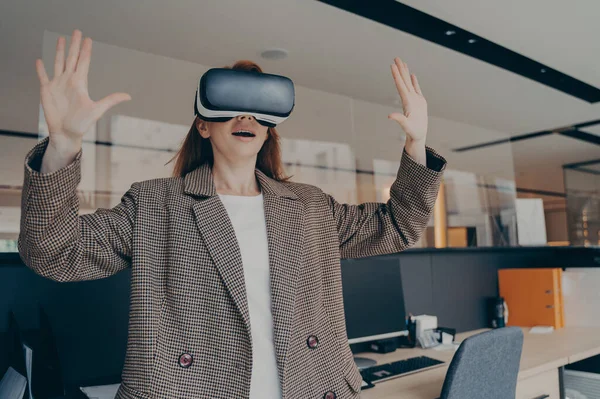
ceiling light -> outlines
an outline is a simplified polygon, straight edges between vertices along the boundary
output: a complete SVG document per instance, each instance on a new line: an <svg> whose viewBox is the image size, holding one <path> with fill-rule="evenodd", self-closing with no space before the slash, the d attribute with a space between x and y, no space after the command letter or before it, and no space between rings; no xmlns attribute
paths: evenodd
<svg viewBox="0 0 600 399"><path fill-rule="evenodd" d="M266 50L261 53L261 57L271 60L278 60L287 58L289 54L287 50L278 48L274 48L276 49L270 49Z"/></svg>
<svg viewBox="0 0 600 399"><path fill-rule="evenodd" d="M449 30L444 33L448 36L450 36L455 34L457 33L453 30Z"/></svg>
<svg viewBox="0 0 600 399"><path fill-rule="evenodd" d="M476 42L476 39L470 39L469 38L468 43L472 44Z"/></svg>
<svg viewBox="0 0 600 399"><path fill-rule="evenodd" d="M542 73L546 73L546 69L543 68L539 71Z"/></svg>

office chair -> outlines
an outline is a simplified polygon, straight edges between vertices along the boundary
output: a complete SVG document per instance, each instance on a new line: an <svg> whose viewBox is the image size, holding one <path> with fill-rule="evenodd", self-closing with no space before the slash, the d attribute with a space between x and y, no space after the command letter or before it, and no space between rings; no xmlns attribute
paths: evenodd
<svg viewBox="0 0 600 399"><path fill-rule="evenodd" d="M481 333L470 337L464 340L451 361L443 386L440 399L475 399L479 398L492 399L515 399L517 379L523 343L523 334L521 329L517 327L506 327Z"/></svg>

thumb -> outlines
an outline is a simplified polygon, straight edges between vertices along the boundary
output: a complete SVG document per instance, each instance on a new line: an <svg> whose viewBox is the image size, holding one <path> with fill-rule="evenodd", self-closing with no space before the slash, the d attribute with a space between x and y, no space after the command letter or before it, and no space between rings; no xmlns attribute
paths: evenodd
<svg viewBox="0 0 600 399"><path fill-rule="evenodd" d="M95 108L93 112L95 121L97 120L107 111L111 108L118 104L122 102L131 100L131 96L126 93L114 93L105 97L97 102Z"/></svg>
<svg viewBox="0 0 600 399"><path fill-rule="evenodd" d="M408 119L407 118L404 114L400 113L393 113L389 115L388 114L388 119L390 119L394 120L399 123L402 128L404 128L406 124Z"/></svg>

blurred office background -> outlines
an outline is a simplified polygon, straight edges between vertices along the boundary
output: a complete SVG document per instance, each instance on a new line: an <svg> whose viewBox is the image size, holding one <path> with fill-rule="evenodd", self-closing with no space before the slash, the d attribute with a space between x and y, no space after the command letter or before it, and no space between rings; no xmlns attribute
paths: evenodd
<svg viewBox="0 0 600 399"><path fill-rule="evenodd" d="M98 281L61 284L44 279L25 267L17 254L24 156L48 131L40 105L35 59L42 58L48 72L52 74L56 40L78 28L94 40L88 90L95 101L115 91L131 93L133 100L114 107L86 134L79 191L81 214L116 205L133 182L172 175L171 160L193 121L193 98L199 77L209 68L230 65L241 59L254 60L267 72L291 77L296 84L296 107L291 117L279 127L286 170L295 181L317 185L341 202L386 201L399 164L405 139L400 127L386 116L402 108L389 68L395 56L401 57L418 77L430 109L428 144L449 160L434 216L417 247L399 255L342 261L342 268L353 264L378 270L395 265L401 267L403 303L407 313L437 315L440 324L461 332L488 327L487 299L498 296L498 271L505 268L566 268L564 284L566 326L597 325L600 206L600 5L597 0L560 1L416 0L343 1L333 0L172 0L3 0L0 4L0 298L0 336L7 328L7 312L14 311L24 330L38 328L38 303L48 312L60 354L65 384L75 385L118 382L126 347L130 270ZM352 287L345 284L345 294L352 295Z"/></svg>
<svg viewBox="0 0 600 399"><path fill-rule="evenodd" d="M386 201L399 164L404 140L400 127L386 116L401 107L389 69L394 57L399 55L418 77L431 111L428 144L447 157L449 164L435 216L417 247L507 247L523 245L596 246L600 239L600 104L598 100L600 48L597 15L588 8L562 2L529 1L487 2L460 0L450 5L431 0L381 1L348 10L343 1L324 2L299 0L141 1L24 0L1 2L0 47L3 58L0 74L0 252L15 252L18 233L24 155L47 131L39 100L39 86L33 62L40 56L51 74L56 40L78 28L95 40L88 87L93 100L119 90L131 93L133 100L115 107L88 132L83 150L83 176L79 191L82 213L116 205L132 182L171 175L173 164L168 164L193 121L193 99L198 78L209 68L230 65L243 58L258 62L266 72L290 76L296 84L296 108L289 120L279 126L286 169L295 181L317 185L343 202ZM502 65L503 52L508 60L525 60L520 64ZM588 98L568 89L585 86ZM485 46L499 56L486 58ZM414 14L422 26L409 26ZM380 18L391 9L397 13L391 18ZM525 58L539 67L530 70Z"/></svg>

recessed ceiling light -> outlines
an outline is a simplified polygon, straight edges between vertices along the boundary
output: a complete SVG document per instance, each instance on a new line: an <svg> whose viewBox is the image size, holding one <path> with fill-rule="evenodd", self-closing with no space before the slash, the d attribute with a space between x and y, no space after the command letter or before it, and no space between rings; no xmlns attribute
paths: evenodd
<svg viewBox="0 0 600 399"><path fill-rule="evenodd" d="M539 71L542 73L546 73L546 69L543 68Z"/></svg>
<svg viewBox="0 0 600 399"><path fill-rule="evenodd" d="M266 50L261 53L261 57L266 59L273 60L278 60L287 58L289 54L287 50L278 48L274 48L276 49L270 49Z"/></svg>
<svg viewBox="0 0 600 399"><path fill-rule="evenodd" d="M448 36L450 36L455 34L457 33L453 30L449 30L444 33Z"/></svg>
<svg viewBox="0 0 600 399"><path fill-rule="evenodd" d="M474 39L470 39L469 38L468 43L472 44L476 42L478 40Z"/></svg>

